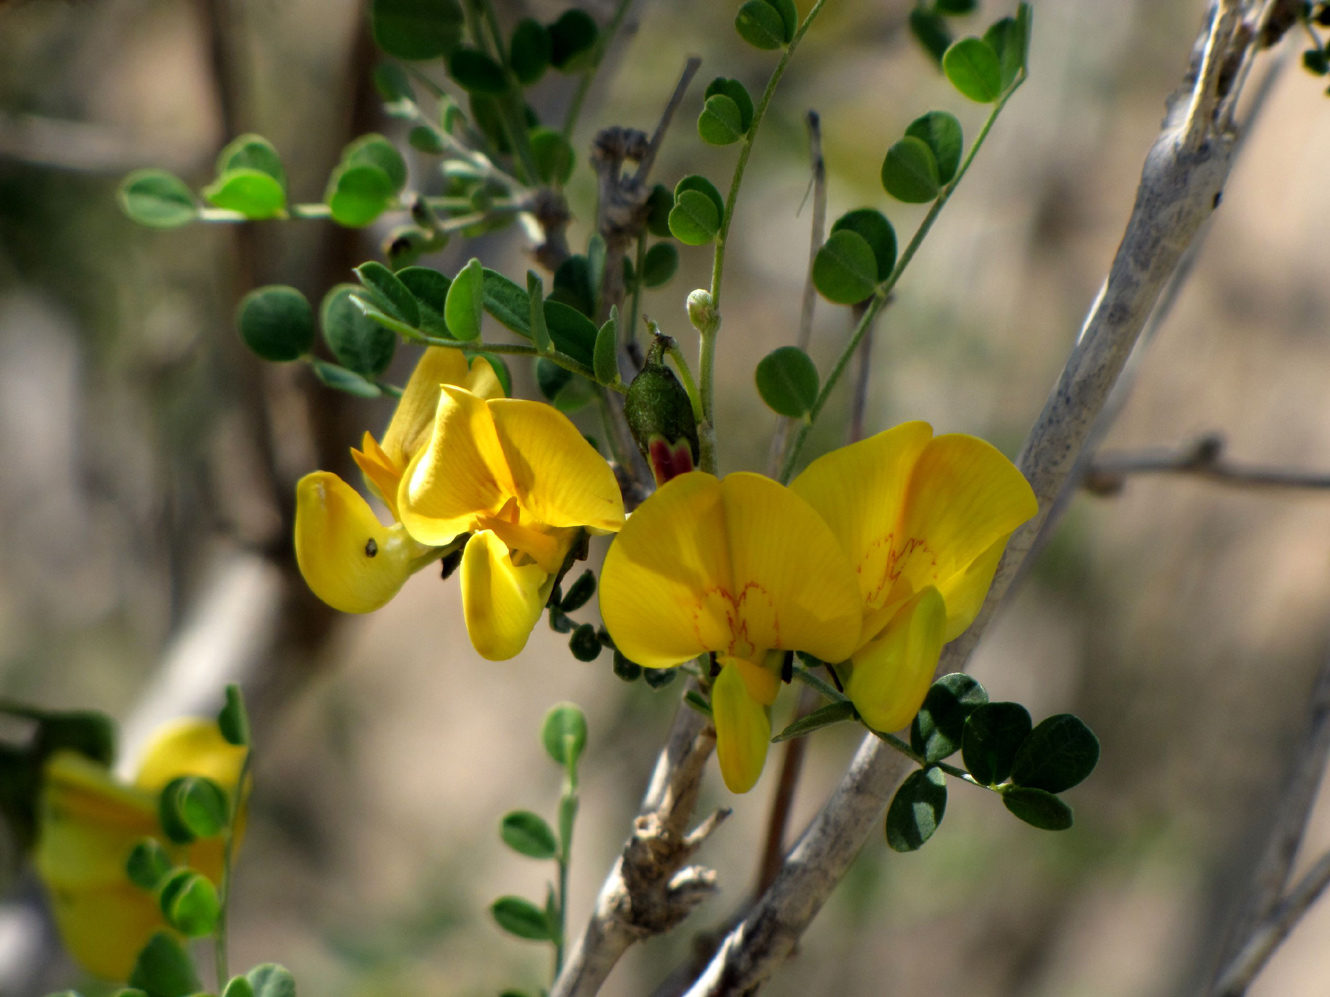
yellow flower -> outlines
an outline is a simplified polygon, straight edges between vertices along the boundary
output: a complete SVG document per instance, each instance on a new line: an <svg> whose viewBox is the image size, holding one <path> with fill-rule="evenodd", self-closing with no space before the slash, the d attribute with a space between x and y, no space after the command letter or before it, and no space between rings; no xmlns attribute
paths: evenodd
<svg viewBox="0 0 1330 997"><path fill-rule="evenodd" d="M928 423L910 422L832 452L813 462L790 486L821 515L844 550L857 576L863 611L862 639L850 657L852 666L845 689L862 717L874 728L890 732L909 723L923 702L943 644L960 635L977 616L1011 533L1037 512L1037 500L1024 476L1005 456L983 440L957 433L935 437Z"/></svg>
<svg viewBox="0 0 1330 997"><path fill-rule="evenodd" d="M161 731L147 751L133 785L119 783L104 767L73 751L58 752L46 762L39 804L35 866L47 891L63 943L77 962L90 974L111 980L126 981L140 951L154 933L166 929L155 895L130 883L125 864L136 842L148 836L158 840L177 864L188 865L218 884L222 876L223 851L221 838L204 839L184 848L165 840L158 821L158 795L170 780L183 775L204 775L232 793L238 783L245 750L225 742L212 721L182 721Z"/></svg>
<svg viewBox="0 0 1330 997"><path fill-rule="evenodd" d="M699 655L714 653L721 668L711 690L718 759L727 786L734 792L747 792L760 776L772 730L766 710L778 691L780 662L783 651L802 650L831 661L845 660L860 644L860 597L854 574L834 536L816 512L794 492L761 475L735 472L722 480L703 472L688 472L668 482L635 512L609 550L601 574L599 607L619 651L645 667L673 667Z"/></svg>
<svg viewBox="0 0 1330 997"><path fill-rule="evenodd" d="M303 477L297 486L295 546L298 565L311 590L332 608L351 613L367 613L389 602L413 572L436 560L440 552L431 546L415 542L401 525L397 504L398 487L410 461L428 439L443 384L460 385L483 397L501 397L504 392L488 361L476 357L469 365L460 350L431 346L420 358L380 444L366 431L361 450L351 450L369 489L385 503L395 523L384 527L367 502L347 483L331 472L318 471Z"/></svg>
<svg viewBox="0 0 1330 997"><path fill-rule="evenodd" d="M623 526L623 502L613 471L566 416L547 404L507 398L488 400L462 388L443 385L430 438L412 458L399 487L397 503L403 525L414 542L443 547L469 532L460 568L464 615L472 644L483 657L492 660L508 659L522 650L549 597L556 577L582 532L611 533Z"/></svg>

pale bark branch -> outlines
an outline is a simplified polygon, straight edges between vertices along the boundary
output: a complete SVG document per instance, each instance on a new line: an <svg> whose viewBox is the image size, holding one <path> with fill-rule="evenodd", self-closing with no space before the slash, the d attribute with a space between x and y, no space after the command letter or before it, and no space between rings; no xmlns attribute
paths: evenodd
<svg viewBox="0 0 1330 997"><path fill-rule="evenodd" d="M1183 449L1160 449L1131 453L1102 453L1094 457L1081 483L1085 490L1101 495L1115 495L1125 488L1127 477L1145 474L1173 474L1197 477L1231 486L1257 488L1330 489L1330 473L1318 473L1289 468L1238 463L1223 457L1224 440L1218 434L1208 434Z"/></svg>
<svg viewBox="0 0 1330 997"><path fill-rule="evenodd" d="M1013 536L981 614L969 631L945 649L940 671L961 670L1011 586L1019 568L1067 480L1093 426L1162 292L1205 220L1215 208L1233 162L1234 132L1216 121L1217 111L1236 95L1222 90L1222 67L1244 60L1250 34L1235 31L1237 4L1225 1L1208 18L1201 40L1204 56L1194 82L1174 94L1161 132L1146 157L1133 211L1103 290L1091 310L1070 357L1017 460L1039 499L1040 513ZM870 736L861 746L846 776L796 845L772 887L730 934L687 997L714 997L744 993L766 981L784 959L879 822L894 789L911 763Z"/></svg>

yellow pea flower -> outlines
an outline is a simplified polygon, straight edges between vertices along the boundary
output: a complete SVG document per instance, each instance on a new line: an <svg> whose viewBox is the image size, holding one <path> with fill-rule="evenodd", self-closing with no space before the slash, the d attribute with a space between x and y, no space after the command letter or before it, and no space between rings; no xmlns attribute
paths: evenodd
<svg viewBox="0 0 1330 997"><path fill-rule="evenodd" d="M460 567L464 615L473 647L488 660L508 659L522 650L549 597L557 575L583 530L600 534L618 531L625 520L621 492L611 468L565 415L545 403L505 398L487 399L463 388L443 385L430 437L413 457L400 483L397 505L404 528L416 543L443 547L469 532Z"/></svg>
<svg viewBox="0 0 1330 997"><path fill-rule="evenodd" d="M907 724L922 705L943 645L967 629L980 609L1011 533L1037 512L1037 501L1025 477L1003 454L981 439L956 433L935 437L927 422L909 422L814 460L789 487L820 513L848 557L857 577L863 612L862 638L853 653L846 691L864 720L878 730L893 731Z"/></svg>
<svg viewBox="0 0 1330 997"><path fill-rule="evenodd" d="M343 612L364 613L380 608L395 595L410 575L439 557L439 549L413 541L401 524L397 503L398 487L411 459L428 440L443 384L460 385L484 398L502 397L503 390L489 363L481 357L468 362L460 350L433 346L423 353L407 384L381 444L366 431L361 450L351 450L369 489L385 503L395 523L384 527L366 501L350 485L331 472L317 471L303 477L297 485L295 547L298 565L310 589L327 604Z"/></svg>
<svg viewBox="0 0 1330 997"><path fill-rule="evenodd" d="M803 650L826 660L843 661L860 645L861 603L855 576L835 536L811 506L791 490L761 475L734 472L722 480L703 472L688 472L667 482L632 515L609 550L601 573L600 608L607 627L621 653L648 668L674 667L701 654L714 653L721 670L711 688L719 764L727 787L738 794L752 788L761 772L772 730L766 710L778 692L780 660L784 651Z"/></svg>
<svg viewBox="0 0 1330 997"><path fill-rule="evenodd" d="M122 982L129 977L138 953L156 931L167 930L154 895L132 884L127 877L126 862L135 844L147 836L158 840L177 864L188 865L218 884L222 876L223 850L221 838L204 839L189 846L176 846L165 839L158 823L158 794L172 779L185 775L205 775L233 794L239 780L245 749L225 742L213 722L190 719L164 728L148 748L133 784L118 782L104 767L73 751L58 752L46 762L39 801L35 866L44 885L64 944L75 960L91 975Z"/></svg>

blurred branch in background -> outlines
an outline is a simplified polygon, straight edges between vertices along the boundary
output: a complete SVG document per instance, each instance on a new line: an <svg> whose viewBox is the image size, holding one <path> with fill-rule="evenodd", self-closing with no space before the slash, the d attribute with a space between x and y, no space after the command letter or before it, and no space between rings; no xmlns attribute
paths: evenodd
<svg viewBox="0 0 1330 997"><path fill-rule="evenodd" d="M1240 463L1224 458L1225 441L1220 434L1207 434L1189 446L1175 450L1163 449L1131 453L1108 452L1095 455L1082 482L1083 489L1098 495L1113 495L1121 492L1130 476L1146 474L1177 474L1197 477L1235 487L1262 488L1330 489L1330 473L1305 472L1294 469Z"/></svg>

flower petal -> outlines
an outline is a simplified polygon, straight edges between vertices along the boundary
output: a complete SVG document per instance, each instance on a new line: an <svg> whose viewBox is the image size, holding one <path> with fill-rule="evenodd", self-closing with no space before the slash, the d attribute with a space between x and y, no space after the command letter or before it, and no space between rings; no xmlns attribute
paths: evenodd
<svg viewBox="0 0 1330 997"><path fill-rule="evenodd" d="M762 772L771 735L771 726L765 708L751 696L738 668L730 665L722 668L712 687L711 701L717 737L716 753L726 786L734 793L745 793L753 787Z"/></svg>
<svg viewBox="0 0 1330 997"><path fill-rule="evenodd" d="M211 779L225 789L232 790L238 783L246 751L244 747L232 745L223 738L216 723L195 718L190 718L166 725L158 730L144 752L135 780L136 787L156 793L173 779L185 775L197 775Z"/></svg>
<svg viewBox="0 0 1330 997"><path fill-rule="evenodd" d="M413 458L403 478L396 503L407 531L419 542L437 546L447 545L460 534L471 531L476 515L496 513L513 493L506 461L487 402L465 390L445 384L440 395L432 436Z"/></svg>
<svg viewBox="0 0 1330 997"><path fill-rule="evenodd" d="M470 374L466 358L460 349L431 346L422 354L405 387L382 441L384 451L399 470L405 469L416 452L427 440L439 403L440 386L444 384L461 385L469 379Z"/></svg>
<svg viewBox="0 0 1330 997"><path fill-rule="evenodd" d="M689 472L666 483L632 514L610 547L602 568L599 588L601 615L620 652L645 667L671 667L708 651L727 649L731 636L728 602L719 594L730 589L731 578L720 482L709 473Z"/></svg>
<svg viewBox="0 0 1330 997"><path fill-rule="evenodd" d="M469 636L476 651L488 660L505 660L518 654L524 647L552 591L554 578L535 564L514 566L509 550L492 531L482 531L473 535L466 545L460 567L463 608Z"/></svg>
<svg viewBox="0 0 1330 997"><path fill-rule="evenodd" d="M413 571L412 559L424 552L400 527L383 527L365 500L335 474L319 471L305 476L298 482L295 527L295 551L300 570L313 593L333 608L350 613L368 613L389 602Z"/></svg>
<svg viewBox="0 0 1330 997"><path fill-rule="evenodd" d="M934 584L945 595L959 598L956 608L948 604L948 632L958 633L967 627L978 609L975 588L981 585L984 593L992 577L986 562L975 565L986 556L994 557L993 546L1037 513L1037 502L1029 483L1011 461L989 443L968 435L952 434L936 437L920 454L911 477L898 542L893 545L899 577L896 584L902 595Z"/></svg>
<svg viewBox="0 0 1330 997"><path fill-rule="evenodd" d="M953 640L966 630L974 620L983 604L993 580L996 570L1011 534L1009 533L1000 537L964 570L953 575L938 586L947 608L947 625L945 641Z"/></svg>
<svg viewBox="0 0 1330 997"><path fill-rule="evenodd" d="M789 486L817 510L843 548L855 572L865 606L871 609L881 608L891 591L893 538L897 535L912 467L932 436L932 428L925 422L909 422L831 452L811 463Z"/></svg>
<svg viewBox="0 0 1330 997"><path fill-rule="evenodd" d="M462 387L481 398L489 400L507 397L491 362L482 357L474 357L470 362L469 373L461 383Z"/></svg>
<svg viewBox="0 0 1330 997"><path fill-rule="evenodd" d="M396 466L369 432L364 432L361 450L351 449L351 456L361 471L363 479L372 493L382 501L395 521L400 519L396 503L397 494L404 467Z"/></svg>
<svg viewBox="0 0 1330 997"><path fill-rule="evenodd" d="M513 480L516 498L533 519L555 527L584 526L595 532L617 532L624 523L624 509L620 489L611 467L564 414L548 404L520 399L497 399L489 405Z"/></svg>
<svg viewBox="0 0 1330 997"><path fill-rule="evenodd" d="M929 586L906 602L887 625L883 633L854 654L852 671L845 687L847 694L865 721L874 729L889 732L905 727L918 711L931 683L944 641L946 621L946 607L938 590Z"/></svg>
<svg viewBox="0 0 1330 997"><path fill-rule="evenodd" d="M840 661L848 657L858 645L862 615L860 593L846 557L827 525L808 503L779 483L756 473L732 473L720 482L730 554L736 624L732 653L743 658L775 648L805 650L825 660Z"/></svg>

